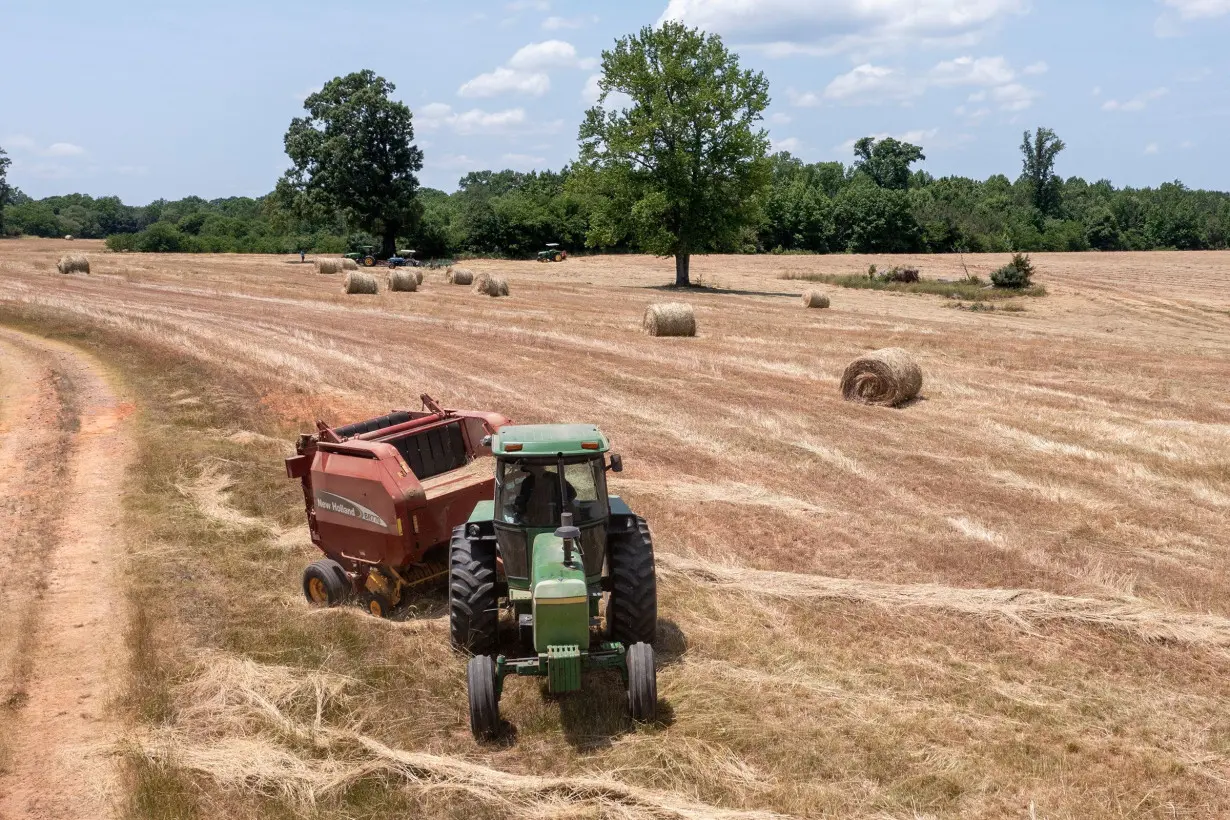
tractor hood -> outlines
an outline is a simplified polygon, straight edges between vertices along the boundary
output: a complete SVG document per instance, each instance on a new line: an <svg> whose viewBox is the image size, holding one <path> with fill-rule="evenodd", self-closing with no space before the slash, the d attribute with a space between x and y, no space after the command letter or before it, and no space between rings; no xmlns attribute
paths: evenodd
<svg viewBox="0 0 1230 820"><path fill-rule="evenodd" d="M534 536L532 552L533 560L531 589L533 598L534 640L536 652L546 652L550 646L574 646L588 650L590 633L588 589L579 551L575 553L573 565L564 565L564 548L562 540L548 531Z"/></svg>

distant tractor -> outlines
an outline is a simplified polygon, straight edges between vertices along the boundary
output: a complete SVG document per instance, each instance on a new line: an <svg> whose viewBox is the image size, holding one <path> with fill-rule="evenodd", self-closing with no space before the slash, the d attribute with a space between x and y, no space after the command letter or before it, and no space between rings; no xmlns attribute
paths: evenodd
<svg viewBox="0 0 1230 820"><path fill-rule="evenodd" d="M415 250L397 250L395 255L386 259L379 255L374 246L360 246L358 250L344 254L344 258L352 259L362 267L372 267L383 264L393 267L400 267L404 266L417 267L421 264L418 260L414 258Z"/></svg>
<svg viewBox="0 0 1230 820"><path fill-rule="evenodd" d="M357 250L344 254L344 258L349 258L353 260L358 264L365 267L374 267L378 261L374 246L362 246Z"/></svg>
<svg viewBox="0 0 1230 820"><path fill-rule="evenodd" d="M454 529L449 558L450 635L455 648L472 653L467 670L471 730L480 741L494 738L500 730L499 698L509 675L544 677L549 691L556 694L580 690L584 671L603 669L618 670L626 686L629 712L634 721L654 721L657 701L653 642L658 619L653 545L648 525L619 498L607 495L606 472L623 469L619 455L606 456L610 443L595 426L582 424L502 425L489 441L495 460L495 498L477 503L467 523ZM501 612L509 614L520 649L513 657L499 653Z"/></svg>
<svg viewBox="0 0 1230 820"><path fill-rule="evenodd" d="M567 260L567 251L561 250L558 243L548 243L545 250L538 252L537 257L539 262L560 262Z"/></svg>

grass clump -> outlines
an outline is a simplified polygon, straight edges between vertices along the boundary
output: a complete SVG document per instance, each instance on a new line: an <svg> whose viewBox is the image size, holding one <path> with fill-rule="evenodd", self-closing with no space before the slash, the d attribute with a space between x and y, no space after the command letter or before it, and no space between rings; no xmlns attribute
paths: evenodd
<svg viewBox="0 0 1230 820"><path fill-rule="evenodd" d="M968 301L980 301L1009 298L1021 295L1042 296L1046 294L1045 288L1037 284L1026 288L1009 290L989 287L976 278L964 279L956 282L922 279L915 281L889 281L876 274L873 279L865 275L851 274L789 273L782 275L781 279L817 282L848 288L879 290L897 292L930 294Z"/></svg>

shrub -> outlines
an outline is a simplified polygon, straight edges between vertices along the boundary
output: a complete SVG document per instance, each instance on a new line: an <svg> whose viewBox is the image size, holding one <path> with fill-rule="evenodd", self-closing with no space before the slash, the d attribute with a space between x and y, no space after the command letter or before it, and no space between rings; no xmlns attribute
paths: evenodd
<svg viewBox="0 0 1230 820"><path fill-rule="evenodd" d="M880 280L886 282L915 283L920 281L920 271L916 268L895 266L879 275Z"/></svg>
<svg viewBox="0 0 1230 820"><path fill-rule="evenodd" d="M993 286L1001 288L1022 289L1032 286L1031 278L1035 271L1027 254L1016 253L1010 262L992 273L991 279Z"/></svg>

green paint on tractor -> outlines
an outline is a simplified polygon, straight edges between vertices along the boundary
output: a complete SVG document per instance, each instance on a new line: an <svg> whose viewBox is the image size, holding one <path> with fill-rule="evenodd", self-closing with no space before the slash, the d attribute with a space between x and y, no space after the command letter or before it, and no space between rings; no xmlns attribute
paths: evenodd
<svg viewBox="0 0 1230 820"><path fill-rule="evenodd" d="M495 459L495 498L477 503L466 524L456 529L450 551L450 630L454 647L473 653L468 669L471 727L476 737L489 740L500 732L498 701L508 675L546 677L551 693L579 690L584 672L602 669L618 670L627 685L630 711L635 720L652 721L657 705L652 645L657 611L652 542L648 527L621 499L607 495L606 472L622 470L621 457L609 454L610 442L595 425L584 424L504 425L488 441ZM516 625L517 654L509 654L500 639L501 611L512 616L504 621Z"/></svg>

